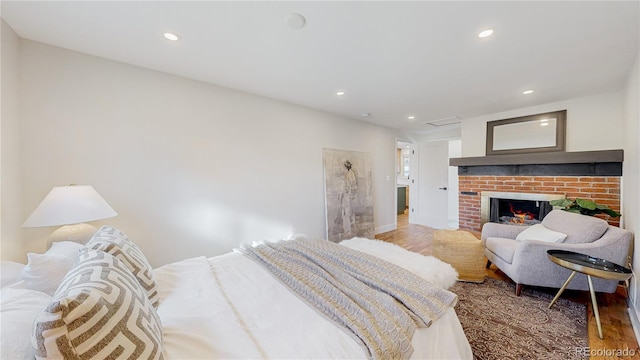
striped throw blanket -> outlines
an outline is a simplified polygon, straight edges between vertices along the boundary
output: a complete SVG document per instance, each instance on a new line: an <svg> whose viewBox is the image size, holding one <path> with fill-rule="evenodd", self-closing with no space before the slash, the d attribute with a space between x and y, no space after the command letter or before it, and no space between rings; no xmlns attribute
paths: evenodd
<svg viewBox="0 0 640 360"><path fill-rule="evenodd" d="M370 359L408 359L412 353L411 339L417 327L426 327L445 313L447 308L456 304L457 296L449 291L436 287L411 272L373 256L324 240L299 237L293 240L274 243L265 243L255 246L245 246L236 250L261 265L316 310L346 330L365 348Z"/></svg>

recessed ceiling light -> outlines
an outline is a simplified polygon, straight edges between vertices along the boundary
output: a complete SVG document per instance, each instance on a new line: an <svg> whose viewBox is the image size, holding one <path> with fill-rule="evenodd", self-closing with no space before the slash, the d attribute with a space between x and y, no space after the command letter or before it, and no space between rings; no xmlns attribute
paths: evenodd
<svg viewBox="0 0 640 360"><path fill-rule="evenodd" d="M411 115L407 117L409 120L414 120L415 118L415 116L413 115Z"/></svg>
<svg viewBox="0 0 640 360"><path fill-rule="evenodd" d="M337 91L336 94L337 96L341 96L345 95L345 92L343 91Z"/></svg>
<svg viewBox="0 0 640 360"><path fill-rule="evenodd" d="M304 27L306 23L306 19L301 14L297 13L291 13L287 15L286 21L289 27L293 29L300 29Z"/></svg>
<svg viewBox="0 0 640 360"><path fill-rule="evenodd" d="M531 90L525 90L527 91L523 91L522 94L526 95L531 94L535 91Z"/></svg>
<svg viewBox="0 0 640 360"><path fill-rule="evenodd" d="M493 34L493 29L488 29L479 33L478 36L482 38L487 37Z"/></svg>
<svg viewBox="0 0 640 360"><path fill-rule="evenodd" d="M372 115L370 114L371 113L365 112L361 114L361 117L369 117Z"/></svg>
<svg viewBox="0 0 640 360"><path fill-rule="evenodd" d="M171 41L175 41L179 40L179 37L175 34L169 32L165 32L167 33L164 33L164 37L167 39Z"/></svg>

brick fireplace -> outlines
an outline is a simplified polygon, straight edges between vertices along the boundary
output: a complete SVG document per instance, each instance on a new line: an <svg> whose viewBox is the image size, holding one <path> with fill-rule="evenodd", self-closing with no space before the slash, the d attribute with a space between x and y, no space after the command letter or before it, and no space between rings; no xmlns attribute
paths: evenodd
<svg viewBox="0 0 640 360"><path fill-rule="evenodd" d="M481 157L450 159L450 165L458 167L459 193L459 228L476 232L481 231L483 221L487 221L486 215L481 216L482 193L500 197L497 193L512 193L518 199L517 193L545 197L549 200L560 197L591 199L600 204L606 205L620 213L620 204L623 150L606 150L604 151L574 152L562 152L542 154L496 155ZM615 226L620 226L620 218L610 218L604 214L599 216ZM485 206L487 201L485 194Z"/></svg>
<svg viewBox="0 0 640 360"><path fill-rule="evenodd" d="M591 199L601 204L609 206L614 210L620 211L620 177L584 176L494 176L488 175L468 176L460 175L459 180L459 228L468 230L481 231L481 196L483 191L499 192L522 193L556 194L571 198L580 198ZM603 216L612 225L619 226L619 218L609 219Z"/></svg>

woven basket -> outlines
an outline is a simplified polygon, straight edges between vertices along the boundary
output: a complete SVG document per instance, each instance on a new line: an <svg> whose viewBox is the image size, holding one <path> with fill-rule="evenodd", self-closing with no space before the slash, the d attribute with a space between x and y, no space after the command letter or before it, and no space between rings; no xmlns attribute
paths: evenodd
<svg viewBox="0 0 640 360"><path fill-rule="evenodd" d="M433 249L433 256L443 261L452 265L458 272L460 281L475 282L484 282L486 262L482 242L469 232L458 230L437 230L434 232Z"/></svg>

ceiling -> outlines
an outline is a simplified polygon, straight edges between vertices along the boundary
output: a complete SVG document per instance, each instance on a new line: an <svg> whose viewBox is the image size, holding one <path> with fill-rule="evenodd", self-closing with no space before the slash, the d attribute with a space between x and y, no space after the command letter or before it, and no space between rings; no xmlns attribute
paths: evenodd
<svg viewBox="0 0 640 360"><path fill-rule="evenodd" d="M640 10L638 1L612 2L559 1L549 2L494 1L409 2L391 1L318 2L308 1L273 2L267 1L250 2L84 1L69 2L1 1L1 15L20 37L313 108L390 127L420 132L450 128L465 118L622 89L638 51ZM301 29L291 28L286 21L290 13L300 13L307 21ZM177 34L181 40L172 43L162 36L167 31ZM493 36L478 38L478 32L490 28L494 30ZM529 88L535 93L523 95Z"/></svg>

